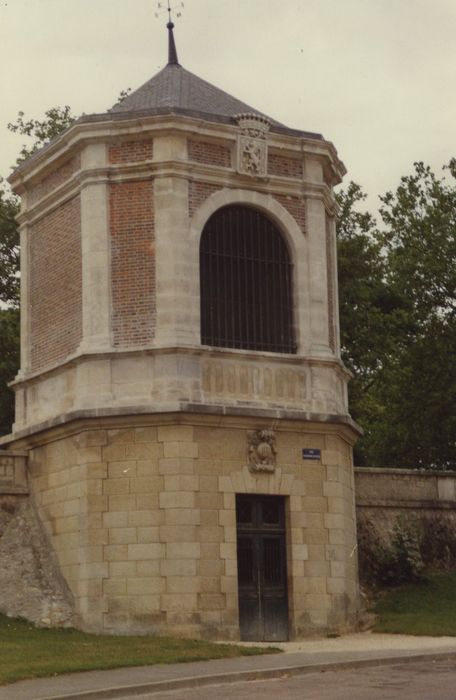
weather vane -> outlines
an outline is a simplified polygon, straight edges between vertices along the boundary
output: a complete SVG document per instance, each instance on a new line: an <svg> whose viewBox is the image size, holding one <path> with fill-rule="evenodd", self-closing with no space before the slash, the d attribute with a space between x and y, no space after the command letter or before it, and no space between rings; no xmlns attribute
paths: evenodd
<svg viewBox="0 0 456 700"><path fill-rule="evenodd" d="M182 14L180 10L184 7L184 1L172 6L170 0L168 0L166 4L163 2L158 2L158 9L155 13L155 17L159 18L160 15L167 12L168 14L168 23L172 25L172 13L175 12L178 19Z"/></svg>

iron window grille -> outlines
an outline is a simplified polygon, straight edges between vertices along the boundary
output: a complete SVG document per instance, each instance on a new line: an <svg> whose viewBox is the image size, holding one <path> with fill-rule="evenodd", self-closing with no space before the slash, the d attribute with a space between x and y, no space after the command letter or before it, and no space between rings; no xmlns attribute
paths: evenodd
<svg viewBox="0 0 456 700"><path fill-rule="evenodd" d="M203 230L200 247L201 344L217 347L233 348L284 353L296 353L293 328L292 289L292 265L287 245L277 226L260 211L246 206L230 205L220 209L211 216Z"/></svg>

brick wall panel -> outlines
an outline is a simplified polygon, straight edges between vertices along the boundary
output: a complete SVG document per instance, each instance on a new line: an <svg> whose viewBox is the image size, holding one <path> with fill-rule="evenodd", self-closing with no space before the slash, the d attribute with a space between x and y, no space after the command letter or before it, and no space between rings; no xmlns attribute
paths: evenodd
<svg viewBox="0 0 456 700"><path fill-rule="evenodd" d="M268 174L293 178L303 178L303 167L302 160L272 153L268 153Z"/></svg>
<svg viewBox="0 0 456 700"><path fill-rule="evenodd" d="M276 200L288 211L295 220L302 231L304 233L306 229L306 212L305 201L301 198L292 196L280 195L274 195Z"/></svg>
<svg viewBox="0 0 456 700"><path fill-rule="evenodd" d="M140 162L152 160L153 156L153 139L148 139L146 140L140 140L128 141L111 145L109 148L109 163L114 164Z"/></svg>
<svg viewBox="0 0 456 700"><path fill-rule="evenodd" d="M112 274L113 338L115 346L139 346L148 344L154 338L155 320L155 265L154 234L153 181L139 181L114 184L110 185L110 226L112 255L111 260Z"/></svg>
<svg viewBox="0 0 456 700"><path fill-rule="evenodd" d="M195 162L227 168L231 167L231 148L218 144L193 140L189 138L188 143L188 159Z"/></svg>
<svg viewBox="0 0 456 700"><path fill-rule="evenodd" d="M82 274L80 197L78 196L65 203L32 226L30 230L30 259L31 339L31 360L32 370L38 370L62 360L77 349L82 337Z"/></svg>

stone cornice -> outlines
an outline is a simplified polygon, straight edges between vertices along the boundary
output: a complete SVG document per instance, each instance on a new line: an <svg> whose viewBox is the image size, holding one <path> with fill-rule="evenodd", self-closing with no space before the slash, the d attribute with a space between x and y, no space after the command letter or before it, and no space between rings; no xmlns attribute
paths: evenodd
<svg viewBox="0 0 456 700"><path fill-rule="evenodd" d="M215 124L204 120L180 115L157 115L120 121L110 120L95 122L77 122L70 127L59 137L38 152L15 170L9 178L10 184L18 194L24 193L33 181L43 177L80 150L88 143L105 142L121 137L130 138L137 135L153 137L172 134L187 134L193 137L197 136L226 141L235 142L238 131L236 126ZM338 157L336 149L331 142L309 138L304 136L293 136L271 132L268 137L268 143L270 147L318 157L324 160L326 166L330 168L333 174L333 184L341 180L346 171L345 167Z"/></svg>
<svg viewBox="0 0 456 700"><path fill-rule="evenodd" d="M330 429L352 445L363 431L348 414L340 415L334 414L313 413L297 410L248 408L207 404L193 404L177 402L155 410L152 406L135 405L116 408L92 409L75 410L0 438L0 449L12 444L17 448L26 449L53 441L65 436L96 428L115 427L122 423L136 422L149 425L157 421L161 426L168 420L169 424L206 424L218 426L223 422L231 427L242 426L252 422L278 420L274 427L275 431L296 429L296 422L304 423L316 433L327 434Z"/></svg>
<svg viewBox="0 0 456 700"><path fill-rule="evenodd" d="M254 178L238 174L234 169L201 164L188 161L168 161L157 163L151 160L139 163L115 165L75 172L68 180L45 195L18 215L17 220L22 225L31 224L66 201L77 195L80 190L93 184L102 184L163 177L176 177L191 181L200 181L220 188L251 189L265 194L322 199L329 214L337 213L337 206L330 188L324 183L316 183L308 180L269 175L264 178Z"/></svg>

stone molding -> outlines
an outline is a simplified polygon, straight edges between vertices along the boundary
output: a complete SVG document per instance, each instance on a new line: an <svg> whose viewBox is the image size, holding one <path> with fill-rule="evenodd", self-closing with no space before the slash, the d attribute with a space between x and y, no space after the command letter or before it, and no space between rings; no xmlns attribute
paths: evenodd
<svg viewBox="0 0 456 700"><path fill-rule="evenodd" d="M123 136L132 138L137 134L154 137L158 135L172 132L217 138L235 141L238 127L227 125L222 126L190 117L171 115L158 115L139 119L108 120L88 123L77 123L73 125L54 142L46 146L29 160L13 172L9 179L14 190L21 195L26 190L30 181L40 178L57 167L69 157L76 154L87 144L95 141L116 139ZM307 153L323 158L333 174L333 184L339 183L346 172L345 167L338 157L336 149L331 142L299 135L287 135L270 132L269 137L271 146Z"/></svg>
<svg viewBox="0 0 456 700"><path fill-rule="evenodd" d="M246 410L242 412L228 409L222 406L194 405L193 404L170 405L164 409L154 411L152 406L126 406L118 410L110 410L88 409L71 412L0 438L0 455L3 450L9 454L13 451L27 456L27 450L50 443L63 438L99 429L126 429L133 423L137 426L202 426L236 428L256 430L262 425L267 429L274 420L274 429L277 435L283 431L305 430L320 436L333 436L342 439L350 449L361 434L361 429L349 415L332 415L314 414L302 411L258 410ZM322 452L321 464L334 464L333 453L329 452Z"/></svg>
<svg viewBox="0 0 456 700"><path fill-rule="evenodd" d="M256 357L224 353L206 353L199 348L185 353L179 348L170 353L161 351L113 354L106 359L99 356L86 357L33 380L23 380L16 386L17 406L15 432L87 408L99 411L113 410L119 413L132 406L152 412L174 410L181 410L190 405L197 411L200 405L202 412L209 410L244 413L270 410L272 415L282 415L283 411L319 414L323 417L347 414L346 395L347 378L336 362L310 364L305 358L290 361L273 355Z"/></svg>
<svg viewBox="0 0 456 700"><path fill-rule="evenodd" d="M190 180L198 179L218 187L239 188L241 183L244 189L253 188L261 193L300 197L308 199L322 199L329 216L337 214L338 208L330 189L325 183L318 183L305 179L298 179L269 175L265 181L254 179L251 183L232 169L198 163L175 161L156 163L151 161L147 163L138 163L115 165L78 172L64 183L19 214L17 218L20 225L32 224L77 194L86 187L105 184L174 176Z"/></svg>

